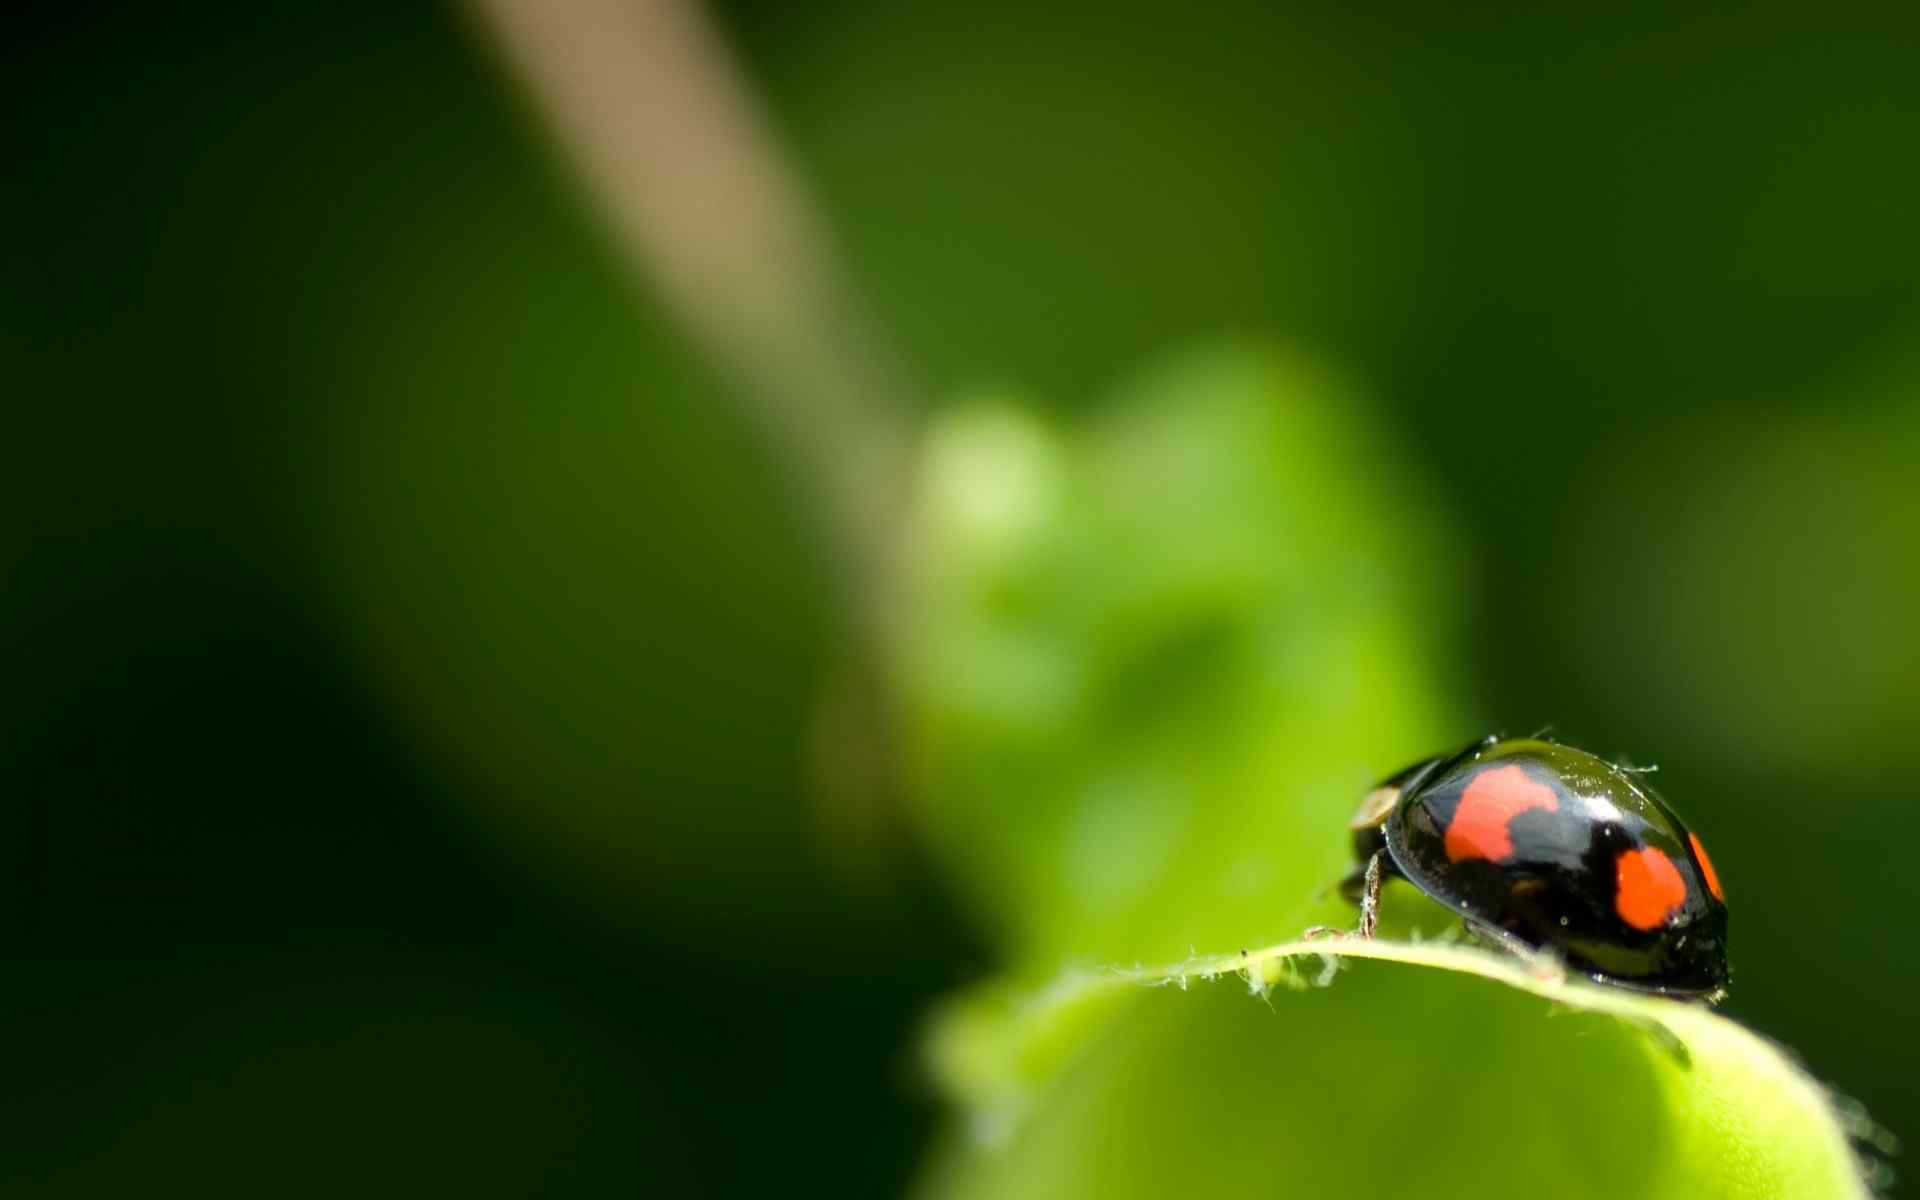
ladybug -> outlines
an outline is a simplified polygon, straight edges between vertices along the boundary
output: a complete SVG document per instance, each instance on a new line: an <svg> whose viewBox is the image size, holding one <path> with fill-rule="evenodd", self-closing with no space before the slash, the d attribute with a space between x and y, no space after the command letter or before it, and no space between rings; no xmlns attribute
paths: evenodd
<svg viewBox="0 0 1920 1200"><path fill-rule="evenodd" d="M1700 841L1656 793L1627 770L1588 753L1547 740L1488 737L1450 755L1427 759L1394 774L1370 792L1350 824L1358 865L1341 890L1361 908L1360 936L1373 936L1383 878L1397 875L1464 918L1470 931L1524 958L1545 952L1602 983L1648 992L1719 1000L1730 977L1726 959L1727 912L1719 879Z"/></svg>

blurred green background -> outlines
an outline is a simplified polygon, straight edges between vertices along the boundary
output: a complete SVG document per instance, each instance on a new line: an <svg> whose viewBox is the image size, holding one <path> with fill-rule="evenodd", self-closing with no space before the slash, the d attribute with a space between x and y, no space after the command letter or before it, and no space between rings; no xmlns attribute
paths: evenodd
<svg viewBox="0 0 1920 1200"><path fill-rule="evenodd" d="M2 1181L19 1195L92 1196L176 1180L206 1194L395 1192L895 1195L910 1185L939 1115L913 1059L927 1005L990 967L1192 940L1110 900L1197 763L1230 764L1197 786L1248 805L1237 832L1348 804L1373 775L1484 729L1538 729L1644 764L1711 847L1733 904L1734 1015L1785 1043L1899 1134L1920 1132L1912 1017L1920 749L1920 164L1920 13L1893 5L1760 6L1727 13L1320 5L942 7L837 2L712 9L823 212L854 288L936 407L922 583L969 571L967 514L941 525L940 470L989 466L1098 528L987 516L989 592L926 615L893 675L905 716L846 740L894 765L854 801L821 782L822 690L852 675L827 538L795 500L804 487L644 280L635 281L470 17L429 5L44 7L14 18L2 51L0 366L7 418L0 486L0 814L7 878ZM1118 605L1153 648L1113 648L1108 692L1184 703L1099 709L1093 743L1047 742L1050 646L1008 649L987 613L1077 630ZM994 844L1084 837L1043 825L1048 782L1071 778L1139 819L1080 856L1085 878L1022 866ZM1272 458L1233 449L1276 437L1260 406L1184 399L1296 391L1321 398ZM1242 844L1250 897L1306 886L1319 848L1272 880ZM1184 478L1192 504L1161 512L1124 471ZM1009 781L1035 790L1031 830L981 807ZM1111 779L1076 758L1093 744L1133 748ZM1227 861L1201 837L1182 872ZM1260 788L1311 790L1268 815Z"/></svg>

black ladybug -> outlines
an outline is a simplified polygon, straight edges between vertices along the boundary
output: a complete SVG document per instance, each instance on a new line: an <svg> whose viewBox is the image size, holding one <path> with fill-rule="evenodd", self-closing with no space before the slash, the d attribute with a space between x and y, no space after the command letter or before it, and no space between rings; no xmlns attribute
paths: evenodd
<svg viewBox="0 0 1920 1200"><path fill-rule="evenodd" d="M1546 950L1597 981L1657 993L1718 999L1725 992L1727 912L1719 880L1701 843L1656 793L1621 768L1581 750L1538 739L1489 738L1451 755L1427 759L1396 774L1371 791L1350 825L1358 863L1342 890L1361 907L1361 936L1373 936L1382 877L1397 874L1464 918L1472 931L1520 954Z"/></svg>

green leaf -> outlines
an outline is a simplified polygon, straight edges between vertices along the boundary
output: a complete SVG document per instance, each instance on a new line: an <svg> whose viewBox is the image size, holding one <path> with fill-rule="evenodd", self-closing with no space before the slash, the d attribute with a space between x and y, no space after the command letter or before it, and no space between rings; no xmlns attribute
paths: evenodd
<svg viewBox="0 0 1920 1200"><path fill-rule="evenodd" d="M1232 347L1188 356L1152 373L1082 423L1055 426L1016 404L990 398L949 411L928 440L898 672L918 820L961 893L1014 959L1042 975L1070 957L1120 961L1171 959L1199 946L1249 946L1281 937L1345 865L1339 825L1378 774L1472 732L1444 703L1430 646L1455 607L1452 558L1411 474L1388 454L1349 383L1297 354Z"/></svg>
<svg viewBox="0 0 1920 1200"><path fill-rule="evenodd" d="M943 1200L1211 1195L1555 1196L1796 1200L1869 1195L1841 1120L1825 1091L1772 1044L1705 1007L1608 988L1462 945L1340 938L1300 942L1158 968L1075 973L1036 993L995 985L958 1000L939 1015L929 1042L934 1075L969 1118L924 1179L923 1194Z"/></svg>
<svg viewBox="0 0 1920 1200"><path fill-rule="evenodd" d="M1459 923L1409 887L1389 887L1381 941L1290 942L1244 956L1196 958L1355 918L1325 891L1352 863L1343 824L1374 779L1477 732L1458 707L1471 685L1440 654L1460 589L1459 564L1413 470L1393 459L1353 386L1296 354L1232 347L1176 360L1080 421L1053 423L1014 403L991 400L950 410L928 440L896 669L916 815L929 846L1003 953L1007 974L947 1007L928 1042L935 1076L964 1115L924 1182L939 1199L1214 1196L1847 1197L1865 1194L1842 1122L1822 1091L1771 1044L1705 1009L1568 980L1417 935ZM1177 967L1058 974L1063 963L1175 962Z"/></svg>

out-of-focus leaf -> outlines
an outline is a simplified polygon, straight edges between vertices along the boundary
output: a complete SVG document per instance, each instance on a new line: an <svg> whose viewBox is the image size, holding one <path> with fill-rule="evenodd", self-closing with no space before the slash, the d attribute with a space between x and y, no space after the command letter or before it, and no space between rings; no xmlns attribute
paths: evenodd
<svg viewBox="0 0 1920 1200"><path fill-rule="evenodd" d="M1428 634L1451 613L1455 588L1418 490L1372 435L1352 388L1312 363L1283 353L1239 348L1190 357L1150 377L1080 428L1053 428L1013 404L986 402L956 409L931 434L901 668L918 814L953 876L1023 965L1044 973L1074 955L1112 961L1169 959L1203 948L1262 944L1298 928L1296 918L1344 867L1340 824L1372 778L1462 733L1442 716Z"/></svg>
<svg viewBox="0 0 1920 1200"><path fill-rule="evenodd" d="M924 1194L944 1200L1205 1195L1529 1196L1824 1200L1869 1194L1846 1134L1823 1090L1771 1044L1703 1007L1594 985L1461 946L1335 939L1282 945L1156 969L1072 974L1040 994L996 987L966 997L942 1014L931 1043L936 1076L972 1118L926 1178Z"/></svg>

